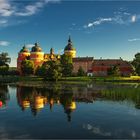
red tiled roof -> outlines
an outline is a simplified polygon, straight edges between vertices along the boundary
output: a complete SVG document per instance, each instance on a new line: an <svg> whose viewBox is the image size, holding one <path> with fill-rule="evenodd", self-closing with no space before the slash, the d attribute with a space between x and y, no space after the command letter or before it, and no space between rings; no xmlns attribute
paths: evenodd
<svg viewBox="0 0 140 140"><path fill-rule="evenodd" d="M125 61L121 59L95 59L93 63L93 66L112 66L116 65L121 66L127 66L131 67L129 62Z"/></svg>
<svg viewBox="0 0 140 140"><path fill-rule="evenodd" d="M95 59L92 57L75 57L77 58L73 58L73 62L86 61L93 61Z"/></svg>

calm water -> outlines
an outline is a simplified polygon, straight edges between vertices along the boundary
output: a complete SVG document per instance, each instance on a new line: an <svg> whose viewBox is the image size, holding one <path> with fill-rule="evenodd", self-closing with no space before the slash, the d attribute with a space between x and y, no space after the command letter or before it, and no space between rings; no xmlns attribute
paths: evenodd
<svg viewBox="0 0 140 140"><path fill-rule="evenodd" d="M72 84L67 85L65 84L46 84L36 85L24 84L20 83L17 85L0 85L0 99L3 103L0 109L0 139L5 138L47 138L140 138L140 86L137 84L130 85L112 84L76 84L72 85Z"/></svg>

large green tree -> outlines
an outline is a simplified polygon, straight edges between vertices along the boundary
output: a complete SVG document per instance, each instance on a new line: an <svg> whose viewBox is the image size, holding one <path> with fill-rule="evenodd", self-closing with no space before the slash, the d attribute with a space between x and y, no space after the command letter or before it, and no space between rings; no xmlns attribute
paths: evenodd
<svg viewBox="0 0 140 140"><path fill-rule="evenodd" d="M82 67L80 66L77 73L77 76L85 76L86 75Z"/></svg>
<svg viewBox="0 0 140 140"><path fill-rule="evenodd" d="M64 54L61 56L60 62L61 62L62 71L62 75L65 76L71 76L72 74L73 69L72 58L71 56L68 56Z"/></svg>
<svg viewBox="0 0 140 140"><path fill-rule="evenodd" d="M2 52L0 55L0 66L2 66L9 65L10 61L11 63L11 58L7 55L9 54L5 52Z"/></svg>
<svg viewBox="0 0 140 140"><path fill-rule="evenodd" d="M29 60L23 60L21 63L21 70L23 75L29 75L34 74L34 65L33 61Z"/></svg>
<svg viewBox="0 0 140 140"><path fill-rule="evenodd" d="M4 66L0 66L0 75L2 75L3 76L8 74L9 66L7 65L2 65Z"/></svg>
<svg viewBox="0 0 140 140"><path fill-rule="evenodd" d="M35 72L36 75L44 77L45 75L46 77L46 73L47 65L45 63L41 66L38 66Z"/></svg>
<svg viewBox="0 0 140 140"><path fill-rule="evenodd" d="M0 55L0 75L2 75L3 76L8 74L9 66L10 61L11 63L11 58L7 55L9 54L5 52L2 52Z"/></svg>
<svg viewBox="0 0 140 140"><path fill-rule="evenodd" d="M57 81L61 78L62 74L62 72L61 74L62 70L61 66L60 61L56 60L58 61L48 61L43 64L40 68L39 74L40 73L42 77L43 75L45 79L48 80Z"/></svg>
<svg viewBox="0 0 140 140"><path fill-rule="evenodd" d="M136 73L139 75L140 75L140 53L136 53L138 54L135 54L135 58L133 59L132 64L135 68Z"/></svg>
<svg viewBox="0 0 140 140"><path fill-rule="evenodd" d="M114 66L108 69L108 75L113 76L120 76L120 70L118 66Z"/></svg>

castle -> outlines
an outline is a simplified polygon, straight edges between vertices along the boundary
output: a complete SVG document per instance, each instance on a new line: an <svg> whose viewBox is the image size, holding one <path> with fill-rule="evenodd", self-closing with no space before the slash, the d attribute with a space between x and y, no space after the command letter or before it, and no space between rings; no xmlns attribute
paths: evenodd
<svg viewBox="0 0 140 140"><path fill-rule="evenodd" d="M121 59L94 59L94 57L76 57L76 50L73 46L70 36L69 35L68 43L64 49L64 54L72 57L73 63L73 73L77 73L80 66L81 67L82 67L85 73L87 73L87 75L102 76L107 76L108 74L108 69L114 66L118 66L120 70L120 74L123 76L129 76L133 72L133 68L130 63ZM25 45L23 47L18 54L17 63L17 68L21 75L21 62L26 59L28 59L34 62L35 69L36 68L41 65L45 62L51 60L58 60L62 57L61 56L60 54L55 54L53 48L50 49L50 53L48 54L43 52L41 48L38 43L35 43L33 47L32 46L31 51L28 50Z"/></svg>
<svg viewBox="0 0 140 140"><path fill-rule="evenodd" d="M37 69L37 67L42 65L45 62L51 60L55 60L53 61L60 59L61 55L59 54L55 54L53 48L50 49L50 53L48 54L43 52L41 48L38 43L35 43L33 47L32 46L31 51L28 50L25 45L23 47L18 54L17 63L17 68L20 73L21 73L21 62L26 59L28 59L34 62L35 69L36 67ZM73 47L72 42L70 37L69 36L68 43L65 48L64 50L64 54L65 54L72 57L72 58L76 57L76 49Z"/></svg>

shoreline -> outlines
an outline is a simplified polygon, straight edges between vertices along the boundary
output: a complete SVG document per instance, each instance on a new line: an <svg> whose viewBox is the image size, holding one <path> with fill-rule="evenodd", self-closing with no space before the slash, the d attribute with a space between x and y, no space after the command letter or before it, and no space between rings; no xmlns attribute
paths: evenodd
<svg viewBox="0 0 140 140"><path fill-rule="evenodd" d="M110 82L115 83L113 82L120 83L118 82L126 83L124 82L129 83L140 83L140 76L123 77L90 77L84 76L86 77L63 77L59 80L57 81L58 83L62 82L63 84L63 82L72 83L70 82L75 83L83 83L98 82ZM38 82L36 83L40 82L44 82L57 83L54 81L47 81L47 80L45 81L44 78L36 76L3 76L5 77L0 76L0 83L9 83L24 82Z"/></svg>

